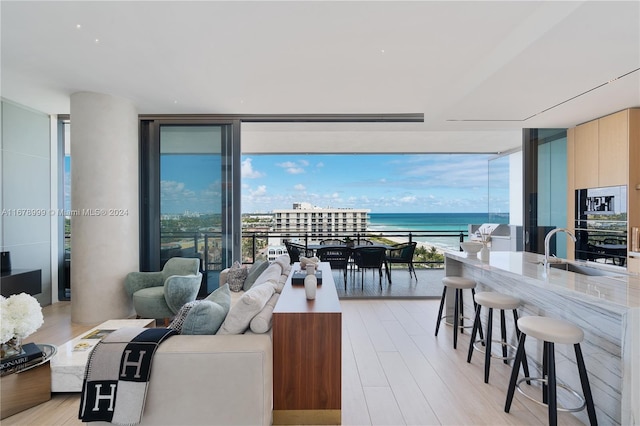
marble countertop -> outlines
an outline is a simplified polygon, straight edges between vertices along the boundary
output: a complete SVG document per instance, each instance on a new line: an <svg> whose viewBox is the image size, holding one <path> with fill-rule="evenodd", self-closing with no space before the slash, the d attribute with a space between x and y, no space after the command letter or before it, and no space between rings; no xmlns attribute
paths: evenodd
<svg viewBox="0 0 640 426"><path fill-rule="evenodd" d="M596 299L599 305L615 311L624 311L630 308L640 308L640 275L628 273L625 269L608 265L594 265L593 262L563 261L577 265L592 266L616 274L612 276L591 276L550 268L547 272L542 264L544 256L538 254L526 252L509 252L491 251L489 262L483 262L475 255L467 256L466 252L452 251L445 251L446 257L484 270L507 275L517 275L521 283L528 285L542 286L550 290L563 294L568 294L574 297L583 297L587 299Z"/></svg>

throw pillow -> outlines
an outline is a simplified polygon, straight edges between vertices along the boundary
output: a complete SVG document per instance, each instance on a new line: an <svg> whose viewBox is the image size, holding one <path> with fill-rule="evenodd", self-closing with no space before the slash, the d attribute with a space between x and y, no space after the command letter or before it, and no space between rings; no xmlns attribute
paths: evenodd
<svg viewBox="0 0 640 426"><path fill-rule="evenodd" d="M244 282L247 276L247 269L242 267L238 261L236 261L229 270L227 277L227 281L229 285L231 291L240 292L243 288Z"/></svg>
<svg viewBox="0 0 640 426"><path fill-rule="evenodd" d="M253 286L257 286L263 284L267 282L277 283L279 279L282 272L282 268L278 263L274 262L269 265L260 275L256 281Z"/></svg>
<svg viewBox="0 0 640 426"><path fill-rule="evenodd" d="M238 302L233 305L217 334L241 334L245 332L249 326L251 321L264 307L274 293L274 285L269 282L259 285L255 285L250 289L244 293Z"/></svg>
<svg viewBox="0 0 640 426"><path fill-rule="evenodd" d="M279 256L273 261L281 265L283 269L291 266L290 263L290 256L287 254Z"/></svg>
<svg viewBox="0 0 640 426"><path fill-rule="evenodd" d="M256 280L267 268L270 264L265 260L257 260L249 269L246 279L244 281L243 289L246 291L250 289L256 281Z"/></svg>
<svg viewBox="0 0 640 426"><path fill-rule="evenodd" d="M230 287L228 283L227 283L217 289L207 296L204 300L211 301L227 307L227 311L230 307L230 301L231 297L230 292Z"/></svg>
<svg viewBox="0 0 640 426"><path fill-rule="evenodd" d="M181 333L185 319L192 308L201 302L199 299L195 301L189 302L182 306L168 327L174 329L177 333Z"/></svg>
<svg viewBox="0 0 640 426"><path fill-rule="evenodd" d="M211 335L216 333L225 319L229 311L230 305L230 293L229 284L225 285L216 290L189 311L184 321L181 334L190 335Z"/></svg>
<svg viewBox="0 0 640 426"><path fill-rule="evenodd" d="M250 324L250 328L252 332L257 333L265 333L270 330L272 325L272 321L273 311L276 304L280 295L278 293L274 293L262 310L251 320Z"/></svg>

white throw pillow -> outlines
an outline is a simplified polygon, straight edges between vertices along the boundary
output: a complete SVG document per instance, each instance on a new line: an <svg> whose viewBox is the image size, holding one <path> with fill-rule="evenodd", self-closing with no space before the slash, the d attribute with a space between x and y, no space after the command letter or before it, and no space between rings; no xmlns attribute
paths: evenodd
<svg viewBox="0 0 640 426"><path fill-rule="evenodd" d="M263 284L267 282L277 283L280 278L281 272L282 274L282 269L280 265L276 263L273 263L268 266L266 270L262 272L253 285L254 286L258 286Z"/></svg>
<svg viewBox="0 0 640 426"><path fill-rule="evenodd" d="M270 282L254 286L242 295L239 301L232 307L217 334L241 334L245 332L249 326L251 321L264 307L274 293L275 289L274 284Z"/></svg>
<svg viewBox="0 0 640 426"><path fill-rule="evenodd" d="M272 321L273 311L279 297L279 293L274 293L262 310L251 320L250 324L250 328L252 332L257 333L266 333L271 329L272 325Z"/></svg>
<svg viewBox="0 0 640 426"><path fill-rule="evenodd" d="M284 255L278 256L274 261L274 263L276 263L280 265L283 269L288 268L286 267L290 268L290 256L287 254Z"/></svg>

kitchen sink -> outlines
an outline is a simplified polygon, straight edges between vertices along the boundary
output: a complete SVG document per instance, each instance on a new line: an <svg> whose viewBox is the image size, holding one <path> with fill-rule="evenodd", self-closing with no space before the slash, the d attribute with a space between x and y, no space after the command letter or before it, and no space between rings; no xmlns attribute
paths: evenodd
<svg viewBox="0 0 640 426"><path fill-rule="evenodd" d="M576 273L584 275L593 276L618 276L625 275L620 273L587 266L572 264L574 263L549 263L550 268L558 269Z"/></svg>

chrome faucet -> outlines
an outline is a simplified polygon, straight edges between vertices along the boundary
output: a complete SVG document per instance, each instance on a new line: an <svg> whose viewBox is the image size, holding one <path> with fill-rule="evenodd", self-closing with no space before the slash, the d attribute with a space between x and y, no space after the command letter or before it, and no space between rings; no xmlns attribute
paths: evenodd
<svg viewBox="0 0 640 426"><path fill-rule="evenodd" d="M544 255L544 263L545 270L549 268L549 245L551 237L555 234L559 232L564 232L568 234L572 239L575 243L577 241L576 238L572 232L565 228L557 228L548 232L546 236L545 235L544 246L545 250Z"/></svg>

